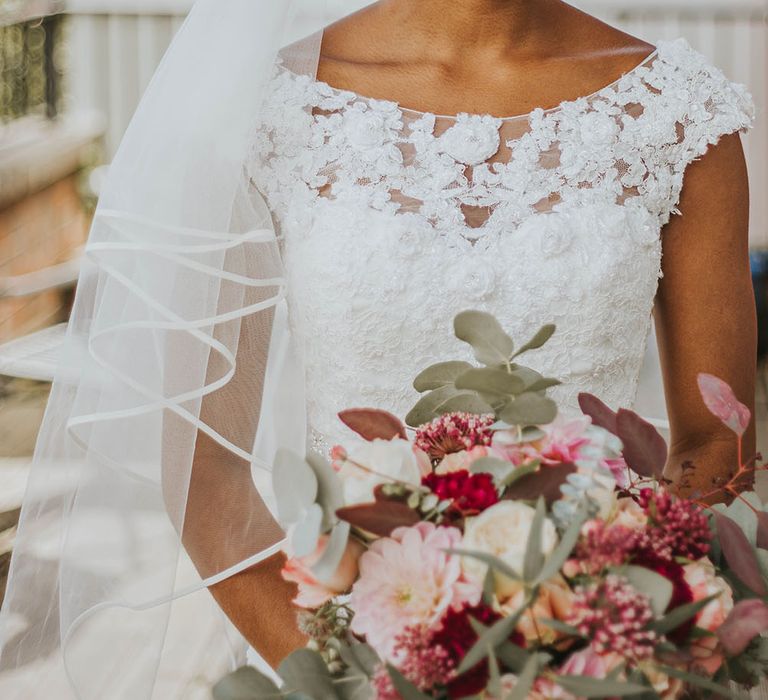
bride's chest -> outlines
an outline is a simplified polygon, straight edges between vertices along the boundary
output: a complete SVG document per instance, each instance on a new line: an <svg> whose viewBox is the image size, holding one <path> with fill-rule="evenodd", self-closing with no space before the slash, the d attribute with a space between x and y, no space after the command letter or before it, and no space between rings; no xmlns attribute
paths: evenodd
<svg viewBox="0 0 768 700"><path fill-rule="evenodd" d="M411 214L421 217L438 232L455 232L469 241L514 231L529 217L548 212L561 212L592 204L622 205L628 202L662 221L681 175L667 165L679 137L673 120L660 118L660 106L649 99L649 91L636 74L629 81L547 111L539 109L523 117L505 119L469 114L447 117L401 109L397 103L362 97L281 69L271 83L257 124L251 176L279 218L307 219L328 200L399 216Z"/></svg>

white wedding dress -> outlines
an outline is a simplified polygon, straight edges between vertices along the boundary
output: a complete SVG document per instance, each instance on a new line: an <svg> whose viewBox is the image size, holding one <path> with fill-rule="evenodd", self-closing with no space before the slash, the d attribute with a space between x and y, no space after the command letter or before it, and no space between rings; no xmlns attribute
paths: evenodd
<svg viewBox="0 0 768 700"><path fill-rule="evenodd" d="M545 347L526 356L526 363L564 383L552 392L565 412L575 411L578 392L593 392L614 407L632 407L651 321L651 313L661 269L661 229L676 211L686 167L723 135L750 127L754 108L745 86L732 83L682 39L663 43L638 66L598 92L553 108L505 118L474 114L434 115L336 88L293 69L289 55L278 64L255 135L250 181L266 197L280 235L288 278L290 323L303 348L311 444L321 451L344 439L346 430L335 415L343 408L373 405L403 416L419 397L410 384L418 371L435 362L469 355L469 350L453 336L452 317L466 307L491 311L520 343L546 322L557 323L557 332Z"/></svg>

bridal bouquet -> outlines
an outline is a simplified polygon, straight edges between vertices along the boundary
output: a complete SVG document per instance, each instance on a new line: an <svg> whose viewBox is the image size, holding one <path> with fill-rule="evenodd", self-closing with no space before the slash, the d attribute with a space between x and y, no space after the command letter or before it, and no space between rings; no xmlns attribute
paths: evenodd
<svg viewBox="0 0 768 700"><path fill-rule="evenodd" d="M284 578L297 583L301 627L311 642L279 666L282 687L249 666L223 679L213 691L217 700L280 698L324 700L425 700L431 698L523 699L740 697L730 682L756 685L768 665L768 555L768 514L754 493L739 493L739 486L755 468L756 459L743 464L711 493L684 498L674 495L663 475L668 450L658 431L630 410L614 412L592 395L580 395L583 417L562 418L546 390L559 383L517 363L520 354L543 345L555 330L548 325L519 350L490 314L468 311L455 318L456 335L470 344L481 367L458 361L438 364L420 373L413 386L424 395L405 419L411 430L389 413L371 409L342 411L340 418L364 439L354 445L333 447L330 463L317 455L280 454L273 475L281 520L290 524ZM751 415L723 382L703 374L698 380L705 405L742 440ZM730 506L707 504L718 496L734 499Z"/></svg>

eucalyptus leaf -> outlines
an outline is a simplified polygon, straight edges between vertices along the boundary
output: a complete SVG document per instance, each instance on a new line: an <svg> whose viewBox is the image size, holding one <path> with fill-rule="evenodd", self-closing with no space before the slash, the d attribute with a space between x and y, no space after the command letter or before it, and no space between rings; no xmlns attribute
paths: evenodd
<svg viewBox="0 0 768 700"><path fill-rule="evenodd" d="M491 567L488 567L485 574L483 584L483 602L489 606L493 606L495 602L495 597L496 579L494 571Z"/></svg>
<svg viewBox="0 0 768 700"><path fill-rule="evenodd" d="M543 542L543 531L546 515L546 507L544 499L540 496L537 500L535 514L529 532L528 540L524 557L523 570L523 580L527 582L532 582L537 579L544 563Z"/></svg>
<svg viewBox="0 0 768 700"><path fill-rule="evenodd" d="M323 518L322 527L324 532L329 531L336 521L336 510L344 505L343 492L343 486L339 477L327 460L317 453L310 450L307 455L307 463L312 470L317 481L317 492L315 500L323 509Z"/></svg>
<svg viewBox="0 0 768 700"><path fill-rule="evenodd" d="M510 336L505 332L495 317L487 312L469 310L459 313L454 320L454 329L456 337L466 342L472 346L476 359L483 364L490 365L507 362L514 351L514 343Z"/></svg>
<svg viewBox="0 0 768 700"><path fill-rule="evenodd" d="M499 660L503 663L506 668L515 673L521 672L530 659L530 654L523 648L511 642L505 642L497 646L496 651Z"/></svg>
<svg viewBox="0 0 768 700"><path fill-rule="evenodd" d="M387 669L395 689L399 693L403 700L430 700L429 696L423 693L414 685L403 676L397 669L390 665L387 665Z"/></svg>
<svg viewBox="0 0 768 700"><path fill-rule="evenodd" d="M501 678L498 661L494 652L493 647L489 646L487 651L488 655L489 680L487 688L490 694L494 697L499 697L501 694Z"/></svg>
<svg viewBox="0 0 768 700"><path fill-rule="evenodd" d="M562 384L560 380L553 378L544 377L526 386L526 391L533 392L539 392L544 391Z"/></svg>
<svg viewBox="0 0 768 700"><path fill-rule="evenodd" d="M447 413L462 412L480 415L491 414L495 413L493 406L476 393L466 391L462 391L442 402L436 408L436 414L441 415Z"/></svg>
<svg viewBox="0 0 768 700"><path fill-rule="evenodd" d="M476 474L483 473L488 473L492 475L496 484L501 484L517 470L514 464L502 459L494 457L481 457L472 462L470 468L471 472Z"/></svg>
<svg viewBox="0 0 768 700"><path fill-rule="evenodd" d="M513 470L509 474L503 481L504 486L509 487L516 483L519 480L537 471L540 465L539 461L535 461L530 463L516 467L513 466Z"/></svg>
<svg viewBox="0 0 768 700"><path fill-rule="evenodd" d="M557 404L551 399L534 392L526 392L509 401L499 413L499 418L504 421L513 425L546 425L554 421L557 415Z"/></svg>
<svg viewBox="0 0 768 700"><path fill-rule="evenodd" d="M214 700L264 700L279 699L284 696L275 683L268 677L251 666L244 666L229 674L216 683L212 690Z"/></svg>
<svg viewBox="0 0 768 700"><path fill-rule="evenodd" d="M487 628L477 621L470 618L470 623L478 634L478 639L463 658L456 671L458 675L465 673L482 660L487 657L489 648L494 648L508 641L517 626L529 603L527 602L510 616L499 620L491 626Z"/></svg>
<svg viewBox="0 0 768 700"><path fill-rule="evenodd" d="M457 377L473 367L470 363L462 361L448 361L435 364L422 371L416 378L413 383L414 388L421 393L427 391L437 389L449 385L453 385Z"/></svg>
<svg viewBox="0 0 768 700"><path fill-rule="evenodd" d="M368 678L363 675L347 672L343 677L334 679L334 685L340 700L375 700L375 693Z"/></svg>
<svg viewBox="0 0 768 700"><path fill-rule="evenodd" d="M332 530L326 546L321 556L317 562L310 567L316 579L321 582L326 582L331 579L337 571L340 565L347 548L351 527L349 523L341 521L337 523Z"/></svg>
<svg viewBox="0 0 768 700"><path fill-rule="evenodd" d="M539 618L538 620L543 625L552 629L553 630L569 636L582 637L582 636L578 629L559 620L550 618Z"/></svg>
<svg viewBox="0 0 768 700"><path fill-rule="evenodd" d="M553 324L548 324L539 329L532 339L530 340L514 353L513 357L516 357L528 351L542 347L552 336L556 330L556 326Z"/></svg>
<svg viewBox="0 0 768 700"><path fill-rule="evenodd" d="M693 673L689 673L673 667L667 666L658 666L659 670L670 677L678 679L688 684L708 691L719 697L735 700L746 700L748 696L739 692L719 684L703 676Z"/></svg>
<svg viewBox="0 0 768 700"><path fill-rule="evenodd" d="M280 665L278 669L278 675L283 679L286 689L306 694L314 700L339 700L332 678L325 663L318 652L308 649L300 649L290 654Z"/></svg>
<svg viewBox="0 0 768 700"><path fill-rule="evenodd" d="M276 454L272 476L272 481L280 522L284 525L295 523L303 517L306 511L316 500L318 489L318 482L313 470L303 457L288 449L279 449Z"/></svg>
<svg viewBox="0 0 768 700"><path fill-rule="evenodd" d="M505 700L527 700L529 694L538 675L540 665L540 661L536 655L532 655L519 675L516 683L512 691Z"/></svg>
<svg viewBox="0 0 768 700"><path fill-rule="evenodd" d="M340 645L339 653L344 663L351 668L363 674L369 678L373 677L378 666L381 662L375 650L368 644L352 641L348 644L344 644Z"/></svg>
<svg viewBox="0 0 768 700"><path fill-rule="evenodd" d="M320 505L316 504L312 504L305 512L304 517L299 520L292 528L290 537L293 554L298 557L303 557L312 554L316 549L322 530L323 511Z"/></svg>
<svg viewBox="0 0 768 700"><path fill-rule="evenodd" d="M572 552L580 535L581 529L586 517L583 508L571 522L566 530L561 537L560 541L546 561L540 571L536 579L535 584L543 583L556 575L565 563Z"/></svg>
<svg viewBox="0 0 768 700"><path fill-rule="evenodd" d="M457 389L468 390L493 394L508 395L517 395L524 392L526 388L524 381L517 376L504 370L490 367L468 369L456 378L455 385Z"/></svg>
<svg viewBox="0 0 768 700"><path fill-rule="evenodd" d="M674 630L692 618L696 615L713 600L717 598L718 594L714 594L701 600L676 607L663 617L650 623L648 628L653 630L660 634L666 634Z"/></svg>
<svg viewBox="0 0 768 700"><path fill-rule="evenodd" d="M598 698L629 697L641 695L648 693L648 687L633 682L594 678L572 675L554 676L554 681L561 687L567 691L582 698Z"/></svg>
<svg viewBox="0 0 768 700"><path fill-rule="evenodd" d="M417 427L429 422L439 415L436 411L437 407L452 397L458 395L459 391L451 384L436 389L424 394L410 411L405 418L406 424L412 427Z"/></svg>
<svg viewBox="0 0 768 700"><path fill-rule="evenodd" d="M520 580L520 574L500 559L485 552L456 548L446 550L448 553L473 558L484 563L499 574L514 580Z"/></svg>
<svg viewBox="0 0 768 700"><path fill-rule="evenodd" d="M635 589L649 598L652 610L657 618L662 616L669 605L674 591L672 583L666 578L648 568L640 566L629 565L616 570L620 575L624 576Z"/></svg>

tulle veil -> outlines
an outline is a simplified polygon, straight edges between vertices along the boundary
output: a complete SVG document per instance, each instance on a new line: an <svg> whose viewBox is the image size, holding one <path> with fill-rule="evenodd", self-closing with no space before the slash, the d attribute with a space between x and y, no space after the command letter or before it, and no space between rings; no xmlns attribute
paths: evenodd
<svg viewBox="0 0 768 700"><path fill-rule="evenodd" d="M39 687L42 673L48 696L57 700L143 700L166 697L162 683L185 653L166 644L170 613L178 601L277 552L283 539L271 499L270 470L276 448L305 449L306 433L301 359L289 333L280 247L267 206L243 173L252 131L278 52L305 35L290 56L295 69L315 75L322 25L349 11L326 6L325 0L198 0L155 74L116 155L92 227L65 346L41 430L20 521L0 625L0 675L18 679L18 698L27 697L24 684ZM244 642L211 606L192 612L221 619L207 639L212 664L231 665L243 660Z"/></svg>
<svg viewBox="0 0 768 700"><path fill-rule="evenodd" d="M65 345L38 441L14 548L8 587L0 619L0 677L15 679L20 699L42 683L51 698L142 700L162 696L158 680L175 672L165 642L172 602L254 564L278 550L284 534L273 516L269 471L278 445L304 449L305 434L301 363L288 333L284 275L270 212L244 174L252 131L277 53L330 16L324 0L198 0L150 83L115 158L92 225ZM242 658L244 643L223 623L218 635L209 633L210 656L234 663ZM290 60L314 75L320 41L304 40Z"/></svg>

